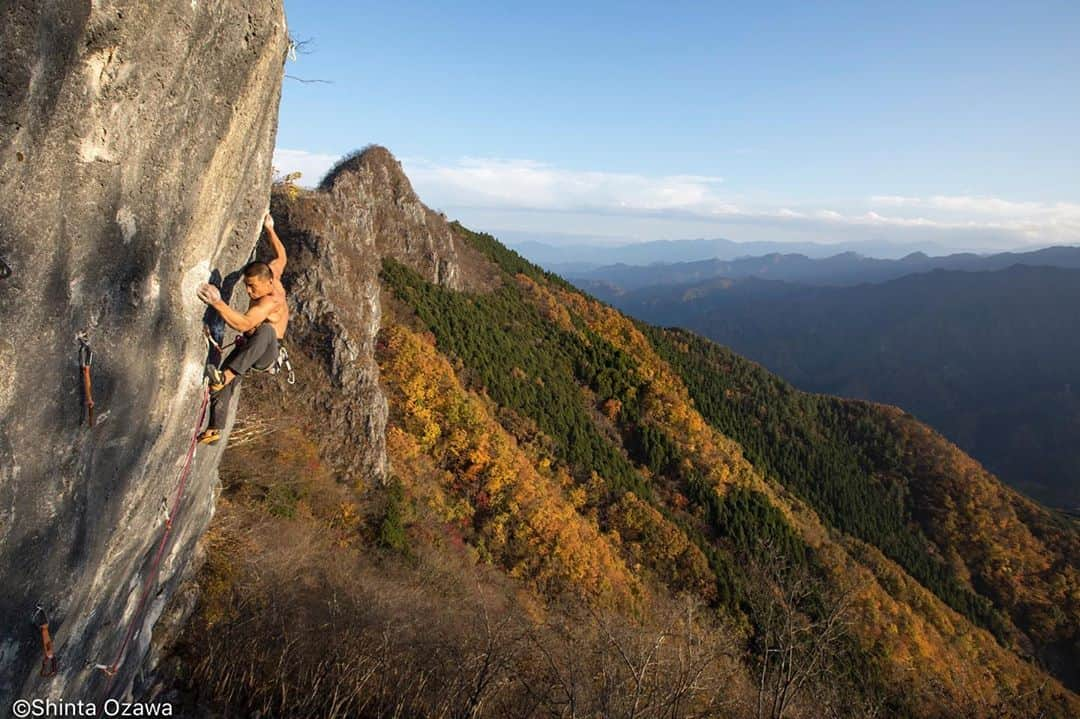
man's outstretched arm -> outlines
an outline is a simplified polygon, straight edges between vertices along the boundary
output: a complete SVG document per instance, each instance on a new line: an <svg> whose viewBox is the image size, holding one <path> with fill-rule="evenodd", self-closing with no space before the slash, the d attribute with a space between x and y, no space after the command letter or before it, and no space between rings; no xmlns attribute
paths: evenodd
<svg viewBox="0 0 1080 719"><path fill-rule="evenodd" d="M242 333L258 327L267 317L273 306L272 300L268 297L255 302L248 308L247 312L242 314L220 299L211 306L219 312L226 323L235 330Z"/></svg>
<svg viewBox="0 0 1080 719"><path fill-rule="evenodd" d="M223 301L216 286L206 283L199 288L198 295L202 301L219 312L225 323L238 332L246 332L256 327L264 321L272 310L275 303L271 297L264 297L257 300L250 305L246 313L241 313L232 308L229 304Z"/></svg>
<svg viewBox="0 0 1080 719"><path fill-rule="evenodd" d="M268 211L264 218L264 228L267 234L276 257L268 263L274 275L274 278L280 281L287 262L287 258L285 248L275 231L273 218Z"/></svg>

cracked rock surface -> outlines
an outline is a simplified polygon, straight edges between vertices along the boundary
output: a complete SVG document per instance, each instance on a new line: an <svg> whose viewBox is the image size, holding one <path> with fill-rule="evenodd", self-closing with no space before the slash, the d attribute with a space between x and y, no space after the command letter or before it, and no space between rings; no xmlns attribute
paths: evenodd
<svg viewBox="0 0 1080 719"><path fill-rule="evenodd" d="M193 547L213 514L220 448L199 447L176 522L143 613L135 612L160 538L200 407L206 346L201 333L204 308L195 298L195 287L210 278L231 279L253 250L268 201L273 144L287 38L282 0L156 1L14 0L0 7L0 348L0 706L19 698L94 699L130 693L139 677L155 620L184 576ZM31 615L40 603L48 613L60 671L52 678L39 678L43 645ZM94 353L91 375L97 421L88 427L75 337L85 331ZM112 683L93 667L120 661ZM123 654L118 654L130 623L134 633Z"/></svg>

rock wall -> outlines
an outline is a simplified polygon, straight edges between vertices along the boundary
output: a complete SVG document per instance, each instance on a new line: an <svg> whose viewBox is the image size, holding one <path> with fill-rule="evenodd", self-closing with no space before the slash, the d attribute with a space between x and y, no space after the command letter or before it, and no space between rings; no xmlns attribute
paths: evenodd
<svg viewBox="0 0 1080 719"><path fill-rule="evenodd" d="M329 384L314 376L295 398L320 419L319 439L329 446L325 456L334 457L336 476L356 484L384 481L389 471L385 450L387 403L380 388L374 348L383 312L379 274L384 256L406 263L432 281L457 289L483 289L494 275L479 254L457 241L446 218L426 207L415 194L398 161L384 147L372 146L340 162L315 191L301 191L291 198L287 191L275 195L274 211L279 231L290 257L283 279L289 293L293 313L287 341L321 365Z"/></svg>
<svg viewBox="0 0 1080 719"><path fill-rule="evenodd" d="M194 297L195 286L213 276L228 278L251 254L267 204L283 64L288 42L281 0L129 0L12 0L0 6L0 448L0 707L18 697L92 700L133 691L156 617L181 578L195 542L205 529L213 511L219 449L200 447L159 576L112 682L93 665L114 663L146 580L200 407L206 347L201 332L204 307ZM77 355L76 333L85 332L94 351L92 374L97 424L88 427ZM38 677L43 646L31 616L39 603L48 611L60 668L55 678Z"/></svg>

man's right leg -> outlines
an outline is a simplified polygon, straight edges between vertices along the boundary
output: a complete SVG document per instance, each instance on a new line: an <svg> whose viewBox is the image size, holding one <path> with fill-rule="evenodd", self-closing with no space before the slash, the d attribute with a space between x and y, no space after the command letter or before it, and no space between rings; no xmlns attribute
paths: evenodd
<svg viewBox="0 0 1080 719"><path fill-rule="evenodd" d="M277 337L274 328L268 323L262 323L251 336L246 338L246 342L231 353L223 364L223 369L231 371L234 375L239 376L256 366L259 361L272 352L276 356Z"/></svg>

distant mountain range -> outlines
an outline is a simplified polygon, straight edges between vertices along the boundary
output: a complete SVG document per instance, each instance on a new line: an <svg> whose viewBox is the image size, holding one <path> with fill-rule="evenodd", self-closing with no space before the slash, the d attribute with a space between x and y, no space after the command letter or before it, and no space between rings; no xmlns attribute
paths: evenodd
<svg viewBox="0 0 1080 719"><path fill-rule="evenodd" d="M564 276L581 285L600 283L614 291L628 291L655 285L693 284L716 278L738 279L752 277L803 284L840 286L882 282L908 275L938 269L972 271L988 271L1004 269L1017 264L1080 269L1080 247L1061 246L1020 253L1011 252L988 255L962 253L933 257L923 253L913 253L896 260L869 257L853 252L847 252L823 258L814 258L804 254L780 253L730 260L712 259L690 262L675 262L639 265L624 262L595 268L564 271Z"/></svg>
<svg viewBox="0 0 1080 719"><path fill-rule="evenodd" d="M686 327L758 361L803 389L899 405L932 425L1006 481L1048 504L1073 508L1080 506L1080 310L1080 248L1055 248L1022 255L917 257L891 262L844 256L817 262L786 255L727 263L727 268L746 275L694 283L650 286L627 290L610 282L576 280L579 286L633 316L654 324ZM682 277L687 268L673 265L655 268L622 268L608 276L631 285L652 271L655 277ZM938 261L953 267L988 269L1011 262L1007 269L975 272L937 269L870 285L868 280ZM764 274L837 285L863 280L864 284L843 287L809 286L761 278ZM1019 260L1062 263L1066 267L1038 267L1014 264Z"/></svg>
<svg viewBox="0 0 1080 719"><path fill-rule="evenodd" d="M518 233L518 241L511 241L509 245L525 257L551 271L567 275L618 263L641 265L661 263L697 262L707 260L732 260L745 257L775 254L795 253L818 259L850 252L867 256L897 259L916 253L941 254L950 250L935 243L902 244L870 241L840 243L738 242L720 238L652 241L628 243L599 243L593 238L583 238L578 243L564 237L558 240L538 241L531 235Z"/></svg>

